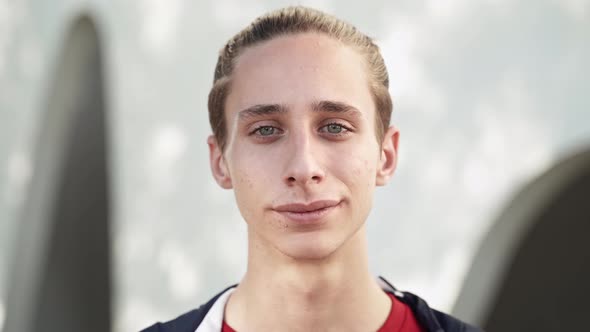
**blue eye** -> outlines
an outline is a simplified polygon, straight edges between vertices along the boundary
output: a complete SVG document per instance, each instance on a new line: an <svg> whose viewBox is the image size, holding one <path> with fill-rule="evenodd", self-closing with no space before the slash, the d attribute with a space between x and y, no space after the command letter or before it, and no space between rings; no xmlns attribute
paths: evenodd
<svg viewBox="0 0 590 332"><path fill-rule="evenodd" d="M350 129L343 125L338 123L330 123L320 128L321 132L333 135L341 135L346 133L351 130Z"/></svg>
<svg viewBox="0 0 590 332"><path fill-rule="evenodd" d="M262 126L258 128L254 131L257 133L261 136L270 136L276 133L276 128L271 126Z"/></svg>
<svg viewBox="0 0 590 332"><path fill-rule="evenodd" d="M343 126L342 126L338 124L330 124L326 126L326 128L329 133L336 134L340 133L344 130Z"/></svg>

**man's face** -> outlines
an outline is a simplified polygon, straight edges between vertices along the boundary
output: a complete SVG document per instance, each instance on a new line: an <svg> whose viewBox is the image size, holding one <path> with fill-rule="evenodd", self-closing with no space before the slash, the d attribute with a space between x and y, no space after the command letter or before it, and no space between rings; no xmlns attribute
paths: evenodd
<svg viewBox="0 0 590 332"><path fill-rule="evenodd" d="M248 224L250 239L263 246L274 249L292 258L315 259L328 256L344 244L363 226L371 208L375 185L385 184L395 168L398 132L392 127L386 134L383 149L375 134L375 108L363 59L357 51L323 35L307 33L276 38L245 50L237 60L226 105L227 141L226 150L221 154L213 138L209 139L213 174L223 188L233 188L240 212Z"/></svg>

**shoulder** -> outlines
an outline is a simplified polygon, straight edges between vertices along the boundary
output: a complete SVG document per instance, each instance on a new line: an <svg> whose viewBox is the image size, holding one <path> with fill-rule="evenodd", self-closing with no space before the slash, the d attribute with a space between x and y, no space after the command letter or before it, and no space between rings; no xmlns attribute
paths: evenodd
<svg viewBox="0 0 590 332"><path fill-rule="evenodd" d="M483 330L481 329L466 323L450 315L431 308L425 301L416 295L409 292L405 292L395 291L393 294L402 302L403 302L409 306L420 324L428 331L439 332L483 332Z"/></svg>
<svg viewBox="0 0 590 332"><path fill-rule="evenodd" d="M196 309L190 311L177 317L176 318L166 322L158 322L140 331L141 332L194 332L201 324L205 318L205 317L220 297L236 285L228 287L216 295L207 302Z"/></svg>
<svg viewBox="0 0 590 332"><path fill-rule="evenodd" d="M139 332L194 332L202 320L205 310L203 310L203 305L197 309L192 310L176 318L164 323L160 322L156 323L151 326Z"/></svg>
<svg viewBox="0 0 590 332"><path fill-rule="evenodd" d="M377 280L383 290L394 295L398 300L409 306L420 325L428 332L483 332L483 330L463 322L452 316L431 308L425 300L412 293L398 290L387 280L383 277L380 276Z"/></svg>

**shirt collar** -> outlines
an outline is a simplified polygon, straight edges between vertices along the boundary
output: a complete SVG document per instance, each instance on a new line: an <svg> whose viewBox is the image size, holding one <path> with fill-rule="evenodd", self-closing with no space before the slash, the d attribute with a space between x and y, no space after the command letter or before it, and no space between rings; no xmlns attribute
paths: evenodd
<svg viewBox="0 0 590 332"><path fill-rule="evenodd" d="M216 332L221 331L224 315L225 306L231 294L235 289L235 287L231 287L221 294L207 313L200 325L196 328L195 332ZM398 297L404 297L403 293L399 291L385 279L382 277L378 277L377 282L384 291L392 293Z"/></svg>

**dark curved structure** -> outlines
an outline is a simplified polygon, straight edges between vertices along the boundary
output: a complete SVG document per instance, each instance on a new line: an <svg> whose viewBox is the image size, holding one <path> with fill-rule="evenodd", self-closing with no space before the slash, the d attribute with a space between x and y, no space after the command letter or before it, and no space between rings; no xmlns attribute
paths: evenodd
<svg viewBox="0 0 590 332"><path fill-rule="evenodd" d="M109 331L111 327L111 279L109 218L110 214L108 173L106 115L100 40L95 24L89 16L82 16L75 21L64 41L47 94L34 155L34 172L20 222L9 283L5 332L48 331Z"/></svg>
<svg viewBox="0 0 590 332"><path fill-rule="evenodd" d="M454 314L480 326L489 332L534 331L538 332L553 331L584 331L588 329L586 314L590 312L590 192L590 149L564 159L518 193L484 239L467 278L454 310Z"/></svg>

